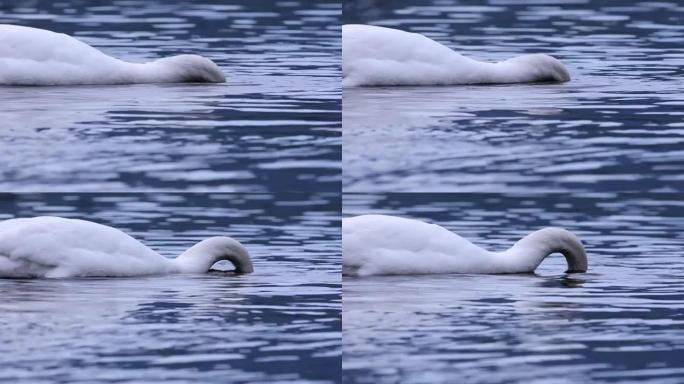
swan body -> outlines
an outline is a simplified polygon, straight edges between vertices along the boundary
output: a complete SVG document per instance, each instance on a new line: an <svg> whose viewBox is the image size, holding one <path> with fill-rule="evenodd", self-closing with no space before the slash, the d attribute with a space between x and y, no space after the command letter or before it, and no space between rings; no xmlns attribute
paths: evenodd
<svg viewBox="0 0 684 384"><path fill-rule="evenodd" d="M225 82L225 78L216 64L206 58L196 55L182 55L164 58L142 64L126 62L109 56L85 43L67 35L40 29L14 25L0 24L0 85L86 85L195 82L220 83Z"/></svg>
<svg viewBox="0 0 684 384"><path fill-rule="evenodd" d="M568 272L585 272L587 268L587 258L581 242L575 235L565 229L551 227L542 229L525 236L505 252L490 252L479 247L441 226L411 219L382 215L365 215L343 219L343 274L360 276L375 275L427 274L446 273L476 273L483 274L532 273L548 255L559 251L564 255L568 264Z"/></svg>
<svg viewBox="0 0 684 384"><path fill-rule="evenodd" d="M343 50L342 57L343 87L366 86L482 84L544 82L565 82L570 80L570 76L564 65L553 57L543 54L524 55L496 63L481 62L468 58L437 42L423 35L389 28L365 25L343 25Z"/></svg>
<svg viewBox="0 0 684 384"><path fill-rule="evenodd" d="M238 241L228 237L212 237L199 242L175 259L167 259L123 232L114 228L88 221L45 216L43 217L10 219L0 222L0 278L17 278L40 277L55 278L97 276L129 276L183 273L206 273L218 260L228 260L234 264L237 273L251 273L253 269L248 252Z"/></svg>

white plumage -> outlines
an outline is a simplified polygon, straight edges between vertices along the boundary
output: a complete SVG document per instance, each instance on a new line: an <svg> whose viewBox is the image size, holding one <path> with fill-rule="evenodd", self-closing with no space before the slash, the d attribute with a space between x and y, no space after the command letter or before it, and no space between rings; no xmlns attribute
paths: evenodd
<svg viewBox="0 0 684 384"><path fill-rule="evenodd" d="M197 55L182 55L165 58L141 64L131 63L114 58L70 36L45 30L21 26L0 24L0 85L92 85L115 84L200 82L220 83L226 80L216 64L210 60Z"/></svg>
<svg viewBox="0 0 684 384"><path fill-rule="evenodd" d="M228 260L232 262L239 273L251 273L253 269L248 252L240 243L230 237L213 237L202 241L175 259L167 259L130 236L114 228L88 221L45 216L43 217L10 219L0 222L0 277L47 277L52 278L86 276L129 276L180 273L206 273L214 263L220 260Z"/></svg>
<svg viewBox="0 0 684 384"><path fill-rule="evenodd" d="M371 275L429 274L444 273L522 273L533 272L548 255L560 251L565 257L568 264L568 272L584 272L587 268L586 254L580 241L573 234L562 228L545 228L528 235L504 252L490 252L475 245L458 235L438 225L430 224L416 220L384 215L365 215L343 219L343 274L364 276Z"/></svg>
<svg viewBox="0 0 684 384"><path fill-rule="evenodd" d="M343 25L343 35L342 70L344 87L365 86L481 84L540 82L563 82L571 80L569 74L563 63L552 57L544 54L524 55L497 63L480 62L466 57L441 44L422 35L389 28L365 25Z"/></svg>

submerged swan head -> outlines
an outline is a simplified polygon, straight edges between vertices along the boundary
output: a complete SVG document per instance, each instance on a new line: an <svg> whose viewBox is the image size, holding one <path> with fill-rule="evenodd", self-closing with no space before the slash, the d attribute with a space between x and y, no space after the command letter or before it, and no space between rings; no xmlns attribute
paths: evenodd
<svg viewBox="0 0 684 384"><path fill-rule="evenodd" d="M517 81L524 82L565 82L570 81L570 75L567 69L560 61L553 57L545 54L528 54L509 59L496 64L510 76L515 77Z"/></svg>
<svg viewBox="0 0 684 384"><path fill-rule="evenodd" d="M160 69L167 76L172 77L180 82L199 83L221 83L225 82L225 77L218 66L211 60L198 55L187 55L180 55L159 59L151 63L155 68Z"/></svg>
<svg viewBox="0 0 684 384"><path fill-rule="evenodd" d="M568 266L566 273L575 273L586 272L588 265L586 253L581 241L572 233L562 228L552 227L547 227L532 233L522 238L506 251L502 253L502 261L509 260L516 263L516 269L521 269L516 272L525 272L532 271L537 268L546 257L554 253L560 253L564 255Z"/></svg>
<svg viewBox="0 0 684 384"><path fill-rule="evenodd" d="M241 243L229 237L221 237L220 236L206 239L198 243L179 256L173 261L182 273L207 273L215 263L222 260L228 260L234 265L236 273L245 274L253 272L253 266L248 252Z"/></svg>

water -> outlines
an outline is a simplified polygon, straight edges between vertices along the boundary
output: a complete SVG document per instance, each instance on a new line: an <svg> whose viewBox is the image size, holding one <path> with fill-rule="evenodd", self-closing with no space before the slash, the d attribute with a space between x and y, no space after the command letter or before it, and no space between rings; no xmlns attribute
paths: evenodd
<svg viewBox="0 0 684 384"><path fill-rule="evenodd" d="M343 183L345 192L428 191L545 191L674 191L683 189L684 150L684 126L682 122L684 99L684 51L680 45L684 35L684 8L678 1L642 2L583 0L563 2L510 0L468 1L386 1L356 0L345 2L344 22L373 24L423 33L473 58L496 61L526 53L548 53L560 58L571 71L572 81L564 84L481 86L366 88L349 88L343 90Z"/></svg>
<svg viewBox="0 0 684 384"><path fill-rule="evenodd" d="M0 195L0 218L46 214L85 218L110 225L123 230L168 257L174 257L199 240L220 234L230 235L242 241L251 253L255 268L254 274L235 276L220 271L207 274L125 278L0 280L0 367L0 382L62 383L123 382L166 383L275 383L279 382L330 383L339 382L341 351L341 309L339 197L335 195L265 194L244 195L222 194L157 194L39 195Z"/></svg>
<svg viewBox="0 0 684 384"><path fill-rule="evenodd" d="M0 153L0 191L106 191L155 190L263 192L282 191L338 191L341 183L340 63L340 3L335 1L261 2L242 0L228 2L142 1L136 0L56 2L42 0L0 5L0 22L24 25L68 33L113 56L138 63L180 53L199 53L215 61L227 75L227 83L216 85L160 85L52 87L48 88L0 87L0 140L3 144Z"/></svg>
<svg viewBox="0 0 684 384"><path fill-rule="evenodd" d="M541 195L448 194L388 195L344 195L344 216L371 213L395 214L439 223L486 249L503 250L532 230L551 225L562 226L575 232L586 245L589 263L589 273L565 275L565 259L558 254L546 259L533 275L476 275L382 276L362 278L343 278L343 353L344 383L451 383L457 382L480 383L680 383L683 376L684 329L684 221L684 204L678 194L603 194L570 196L563 194Z"/></svg>

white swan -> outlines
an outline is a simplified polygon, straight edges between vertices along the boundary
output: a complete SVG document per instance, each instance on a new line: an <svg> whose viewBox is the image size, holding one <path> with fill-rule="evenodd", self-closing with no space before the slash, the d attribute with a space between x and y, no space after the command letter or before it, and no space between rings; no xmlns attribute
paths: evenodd
<svg viewBox="0 0 684 384"><path fill-rule="evenodd" d="M342 57L343 87L367 86L483 84L539 82L565 82L570 80L569 73L563 64L553 57L543 54L524 55L496 63L485 63L465 57L445 46L422 35L389 28L365 25L343 25L343 48Z"/></svg>
<svg viewBox="0 0 684 384"><path fill-rule="evenodd" d="M181 273L206 273L216 261L227 260L234 264L236 273L252 273L253 269L248 252L238 241L228 237L212 237L199 242L175 259L167 259L120 230L104 225L82 220L46 216L42 217L10 219L0 222L0 278L46 277L51 278L97 276L130 276Z"/></svg>
<svg viewBox="0 0 684 384"><path fill-rule="evenodd" d="M109 56L83 42L67 35L40 29L13 25L0 24L0 85L86 85L196 82L221 83L226 80L217 65L210 60L197 55L182 55L164 58L142 64L130 63Z"/></svg>
<svg viewBox="0 0 684 384"><path fill-rule="evenodd" d="M582 244L576 236L564 229L551 227L542 229L525 236L506 251L497 253L486 251L454 233L440 226L415 220L383 215L365 215L343 219L343 274L360 276L375 275L384 275L455 273L477 273L488 274L511 273L532 273L548 255L559 251L565 256L568 266L568 273L587 271L587 258Z"/></svg>

